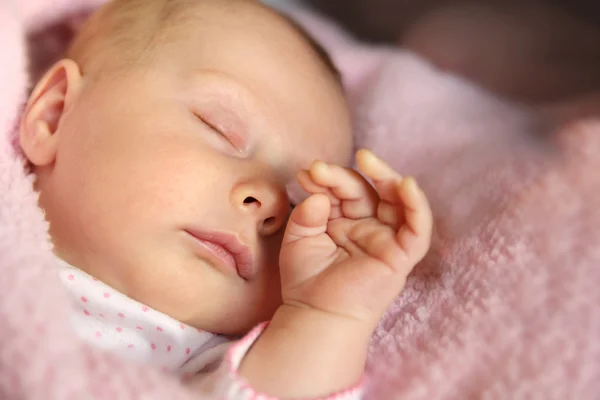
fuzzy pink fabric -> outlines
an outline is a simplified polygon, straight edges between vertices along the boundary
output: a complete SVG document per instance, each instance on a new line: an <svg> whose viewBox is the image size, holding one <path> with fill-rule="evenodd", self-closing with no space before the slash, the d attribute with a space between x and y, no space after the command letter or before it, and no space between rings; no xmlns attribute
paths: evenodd
<svg viewBox="0 0 600 400"><path fill-rule="evenodd" d="M295 12L302 22L325 43L344 75L356 121L358 145L373 148L401 172L417 176L430 197L436 216L436 235L432 252L409 279L405 289L376 330L370 351L367 399L600 399L600 169L600 121L590 119L557 128L536 119L530 111L503 102L455 78L443 74L408 52L359 45L330 23L303 12ZM148 369L136 366L84 346L75 336L68 323L69 306L56 272L43 214L36 204L37 196L12 143L19 109L25 98L27 83L24 43L24 32L61 19L68 13L97 4L99 0L20 0L13 3L0 1L0 42L3 57L0 69L0 399L194 399L179 384Z"/></svg>

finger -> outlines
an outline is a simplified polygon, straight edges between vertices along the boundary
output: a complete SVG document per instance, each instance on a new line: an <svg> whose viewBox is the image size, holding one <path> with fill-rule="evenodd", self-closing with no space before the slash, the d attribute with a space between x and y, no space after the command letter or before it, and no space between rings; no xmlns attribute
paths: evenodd
<svg viewBox="0 0 600 400"><path fill-rule="evenodd" d="M393 204L382 201L378 204L377 213L377 217L380 222L396 230L403 224L404 220L402 211L397 204Z"/></svg>
<svg viewBox="0 0 600 400"><path fill-rule="evenodd" d="M399 230L397 236L398 243L404 250L410 258L416 261L424 257L430 246L433 224L433 219L431 210L426 197L422 190L418 186L414 178L406 178L397 188L398 194L404 205L404 213L405 223Z"/></svg>
<svg viewBox="0 0 600 400"><path fill-rule="evenodd" d="M373 187L356 171L336 165L316 162L310 170L310 175L313 181L320 186L325 187L335 196L337 201L341 206L342 213L344 217L355 219L374 216L379 199Z"/></svg>
<svg viewBox="0 0 600 400"><path fill-rule="evenodd" d="M312 237L326 232L331 206L328 197L323 194L313 194L296 207L291 214L285 232L283 240L283 245L308 237Z"/></svg>
<svg viewBox="0 0 600 400"><path fill-rule="evenodd" d="M370 151L365 149L362 149L357 152L356 159L359 170L372 181L379 196L383 201L394 204L398 202L398 199L396 187L397 182L402 181L402 176L392 168L383 160Z"/></svg>
<svg viewBox="0 0 600 400"><path fill-rule="evenodd" d="M407 263L408 259L402 248L397 245L396 238L396 232L388 226L382 225L378 220L374 219L357 225L350 231L348 236L351 241L355 243L360 250L385 264L394 272L410 272L412 266Z"/></svg>
<svg viewBox="0 0 600 400"><path fill-rule="evenodd" d="M329 199L331 207L329 219L336 219L342 217L342 212L340 206L340 201L330 189L322 186L318 184L313 180L309 171L303 170L297 174L297 179L302 188L306 191L311 194L322 194L326 195Z"/></svg>
<svg viewBox="0 0 600 400"><path fill-rule="evenodd" d="M400 200L397 191L397 184L402 181L402 176L389 166L386 162L382 160L370 151L365 149L362 149L357 152L357 163L359 168L363 174L372 180L374 186L381 200L377 209L377 218L383 223L396 229L404 222L403 213L399 211L398 206Z"/></svg>
<svg viewBox="0 0 600 400"><path fill-rule="evenodd" d="M329 190L328 189L317 184L312 180L310 173L306 170L301 170L297 175L298 182L304 190L310 194L314 194L319 193L328 194Z"/></svg>

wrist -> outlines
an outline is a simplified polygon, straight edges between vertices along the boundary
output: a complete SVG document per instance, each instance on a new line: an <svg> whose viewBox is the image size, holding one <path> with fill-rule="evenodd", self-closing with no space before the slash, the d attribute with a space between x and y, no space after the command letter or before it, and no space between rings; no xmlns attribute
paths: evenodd
<svg viewBox="0 0 600 400"><path fill-rule="evenodd" d="M300 305L290 304L283 304L276 311L270 323L273 329L281 329L299 331L311 331L320 332L324 329L333 334L343 333L345 337L357 342L363 341L367 346L374 330L374 326L356 318L330 313L329 312Z"/></svg>
<svg viewBox="0 0 600 400"><path fill-rule="evenodd" d="M353 388L360 382L364 370L371 331L359 321L308 308L282 305L276 312L268 326L250 349L241 364L238 372L255 390L272 396L308 398L326 396Z"/></svg>

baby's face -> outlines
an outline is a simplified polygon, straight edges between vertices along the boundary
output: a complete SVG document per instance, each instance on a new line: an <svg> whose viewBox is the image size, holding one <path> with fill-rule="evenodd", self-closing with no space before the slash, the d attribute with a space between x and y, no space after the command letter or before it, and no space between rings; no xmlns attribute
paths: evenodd
<svg viewBox="0 0 600 400"><path fill-rule="evenodd" d="M58 256L133 298L186 323L208 331L229 334L243 333L259 321L269 319L280 303L278 252L291 204L301 200L302 193L294 187L295 174L316 159L346 165L351 155L350 124L341 89L291 27L251 2L244 2L244 12L209 16L179 38L159 47L150 65L127 74L91 80L83 76L77 98L63 116L57 130L58 144L55 163L37 169L38 185ZM209 241L229 248L226 252Z"/></svg>

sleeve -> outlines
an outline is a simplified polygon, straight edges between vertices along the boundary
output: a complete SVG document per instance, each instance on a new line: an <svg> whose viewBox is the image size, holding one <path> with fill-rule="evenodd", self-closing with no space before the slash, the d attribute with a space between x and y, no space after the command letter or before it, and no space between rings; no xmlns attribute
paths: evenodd
<svg viewBox="0 0 600 400"><path fill-rule="evenodd" d="M268 325L268 323L263 323L255 328L242 339L232 344L227 351L219 367L213 372L208 375L203 377L195 383L190 383L194 390L199 390L204 393L209 394L217 398L229 400L278 400L277 398L255 391L237 372L242 360L250 348ZM341 392L331 394L327 396L316 399L304 399L307 400L359 400L363 398L363 379L356 386Z"/></svg>

